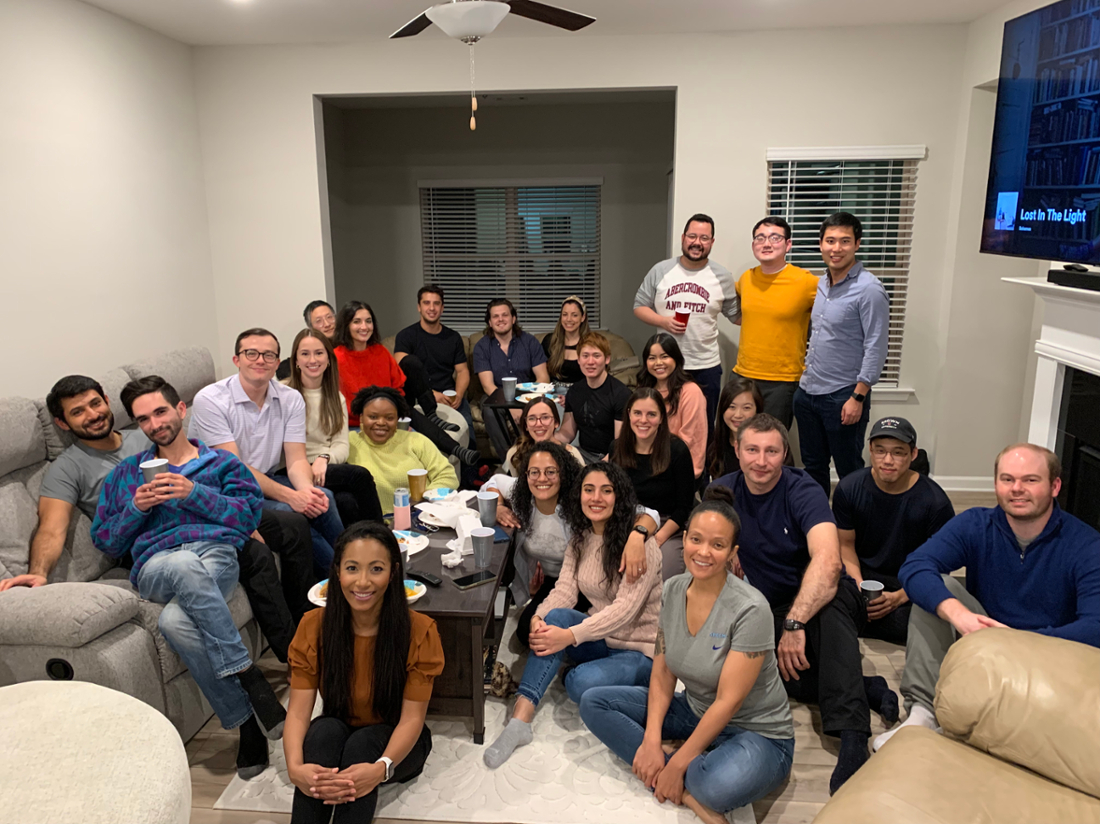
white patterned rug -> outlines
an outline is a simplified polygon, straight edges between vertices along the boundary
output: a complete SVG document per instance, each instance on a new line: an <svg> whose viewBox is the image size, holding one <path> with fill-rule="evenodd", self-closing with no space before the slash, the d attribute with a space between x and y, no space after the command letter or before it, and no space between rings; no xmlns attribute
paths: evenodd
<svg viewBox="0 0 1100 824"><path fill-rule="evenodd" d="M555 824L687 824L699 821L691 811L668 802L659 805L623 763L588 731L558 678L541 704L533 725L534 742L517 750L506 764L493 772L482 761L483 746L473 744L469 721L428 719L434 744L423 774L408 784L382 787L376 816L380 818L458 822L545 824L550 817ZM271 746L271 767L250 782L234 777L213 808L261 812L291 812L293 787L288 778L281 743ZM487 697L485 742L493 741L504 725L506 702ZM728 815L735 824L756 824L750 805ZM499 658L510 666L516 657L504 648Z"/></svg>

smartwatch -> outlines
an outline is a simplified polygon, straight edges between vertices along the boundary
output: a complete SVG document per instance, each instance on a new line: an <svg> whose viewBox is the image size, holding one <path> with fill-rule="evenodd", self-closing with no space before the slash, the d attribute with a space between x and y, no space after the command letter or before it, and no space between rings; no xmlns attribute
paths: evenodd
<svg viewBox="0 0 1100 824"><path fill-rule="evenodd" d="M647 530L642 524L637 524L632 527L633 531L642 534L644 539L648 540L650 536L649 530Z"/></svg>
<svg viewBox="0 0 1100 824"><path fill-rule="evenodd" d="M385 767L385 777L382 783L390 781L393 777L394 765L393 760L385 756L381 756L375 763L383 763Z"/></svg>
<svg viewBox="0 0 1100 824"><path fill-rule="evenodd" d="M786 631L800 631L805 630L806 626L804 623L788 618L783 621L783 629Z"/></svg>
<svg viewBox="0 0 1100 824"><path fill-rule="evenodd" d="M850 397L854 399L858 402L863 403L866 398L866 394L863 393L853 392Z"/></svg>

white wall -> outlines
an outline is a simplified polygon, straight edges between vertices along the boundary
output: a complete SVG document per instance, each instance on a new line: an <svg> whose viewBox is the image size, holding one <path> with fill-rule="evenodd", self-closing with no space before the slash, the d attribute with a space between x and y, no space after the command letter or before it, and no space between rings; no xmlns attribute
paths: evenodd
<svg viewBox="0 0 1100 824"><path fill-rule="evenodd" d="M654 262L666 256L668 172L672 162L674 105L671 101L572 103L557 101L549 104L482 106L479 130L465 130L466 108L443 107L340 109L328 105L325 123L337 303L357 299L369 301L382 322L383 334L390 335L416 320L415 295L422 282L421 222L418 180L489 180L602 179L601 326L625 336L638 350L653 329L634 318L631 304L639 282ZM523 302L519 303L520 320L534 332L544 328L526 323Z"/></svg>
<svg viewBox="0 0 1100 824"><path fill-rule="evenodd" d="M69 373L99 374L113 367L177 347L198 344L214 347L216 339L208 235L190 48L75 0L4 0L0 5L0 158L0 267L5 320L0 330L0 346L6 354L3 393L42 397L57 378Z"/></svg>

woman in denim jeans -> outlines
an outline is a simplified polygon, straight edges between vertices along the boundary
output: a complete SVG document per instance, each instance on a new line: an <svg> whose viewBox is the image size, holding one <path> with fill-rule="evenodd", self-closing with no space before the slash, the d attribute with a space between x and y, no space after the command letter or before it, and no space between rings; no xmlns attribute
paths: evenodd
<svg viewBox="0 0 1100 824"><path fill-rule="evenodd" d="M512 719L484 755L485 763L493 769L503 764L516 748L532 741L531 723L541 700L565 660L576 665L565 675L564 682L570 698L576 702L592 687L612 685L644 685L648 682L660 608L660 550L652 537L645 543L647 571L632 582L620 573L623 551L635 524L636 499L630 481L621 467L601 462L586 467L565 499L565 516L572 533L556 585L532 616L528 641L531 652L526 663ZM581 594L592 604L586 613L574 609Z"/></svg>
<svg viewBox="0 0 1100 824"><path fill-rule="evenodd" d="M684 539L684 557L688 572L666 581L652 673L649 686L608 686L587 691L580 702L580 715L591 731L625 761L661 803L666 799L688 806L708 824L723 824L727 812L746 805L774 790L790 772L794 747L793 724L787 696L780 681L774 650L774 631L771 611L762 594L727 571L735 559L740 526L728 490L712 489L690 517ZM670 755L662 749L662 740L681 739L685 742ZM677 678L685 682L685 691L674 695Z"/></svg>

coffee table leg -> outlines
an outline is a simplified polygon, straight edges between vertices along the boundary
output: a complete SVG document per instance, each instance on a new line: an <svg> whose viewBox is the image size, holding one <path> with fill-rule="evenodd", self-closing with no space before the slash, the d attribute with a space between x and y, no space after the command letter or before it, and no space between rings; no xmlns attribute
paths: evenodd
<svg viewBox="0 0 1100 824"><path fill-rule="evenodd" d="M483 660L484 640L484 628L480 619L473 619L470 635L472 659L471 674L471 690L473 709L473 739L475 744L480 745L484 744L485 715L484 664Z"/></svg>

